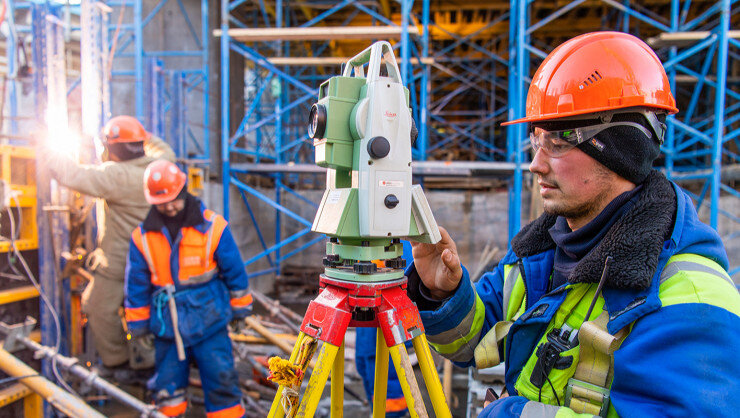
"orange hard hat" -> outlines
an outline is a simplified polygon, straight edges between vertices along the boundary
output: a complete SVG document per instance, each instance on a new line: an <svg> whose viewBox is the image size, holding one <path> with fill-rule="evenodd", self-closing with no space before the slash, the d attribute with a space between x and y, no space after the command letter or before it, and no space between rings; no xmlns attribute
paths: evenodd
<svg viewBox="0 0 740 418"><path fill-rule="evenodd" d="M111 144L118 143L127 143L144 141L149 139L150 135L136 118L124 115L114 117L108 121L104 127L103 132L104 137L107 143Z"/></svg>
<svg viewBox="0 0 740 418"><path fill-rule="evenodd" d="M627 33L605 31L580 35L560 45L547 56L533 76L526 102L526 117L506 122L502 125L550 120L599 112L606 112L635 107L647 108L671 114L678 112L665 70L653 50L641 40Z"/></svg>
<svg viewBox="0 0 740 418"><path fill-rule="evenodd" d="M175 199L179 194L185 185L187 177L174 163L164 160L156 160L149 164L146 169L144 175L144 188L146 200L150 204L155 205L167 203Z"/></svg>

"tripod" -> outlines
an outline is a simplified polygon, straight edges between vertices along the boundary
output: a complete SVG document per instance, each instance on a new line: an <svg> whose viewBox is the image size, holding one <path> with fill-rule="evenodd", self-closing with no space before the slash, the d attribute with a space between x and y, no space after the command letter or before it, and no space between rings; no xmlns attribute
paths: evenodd
<svg viewBox="0 0 740 418"><path fill-rule="evenodd" d="M384 417L390 354L399 378L407 405L412 417L424 417L428 416L404 342L411 340L437 417L451 417L431 355L418 310L406 293L406 278L377 282L361 282L336 279L321 275L319 295L309 305L302 324L298 339L288 361L275 358L270 360L271 371L280 385L268 416L272 418L293 417L310 417L314 415L328 378L331 373L331 417L341 417L343 410L344 354L344 338L348 327L379 327L377 335L373 409L373 417ZM300 386L310 361L316 350L319 340L324 342L302 400L298 404Z"/></svg>

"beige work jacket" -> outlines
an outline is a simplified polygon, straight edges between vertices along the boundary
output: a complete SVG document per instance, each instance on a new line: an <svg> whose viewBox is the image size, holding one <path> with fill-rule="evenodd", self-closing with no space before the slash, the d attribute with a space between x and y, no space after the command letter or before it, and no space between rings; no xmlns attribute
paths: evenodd
<svg viewBox="0 0 740 418"><path fill-rule="evenodd" d="M157 159L175 160L174 152L162 139L152 136L145 144L145 156L127 161L117 162L108 161L98 165L79 164L66 157L46 152L41 155L51 174L60 184L90 196L103 199L103 217L98 211L98 244L107 262L99 264L94 275L113 280L124 280L124 274L132 231L145 217L150 207L145 198L143 188L143 175L148 164Z"/></svg>

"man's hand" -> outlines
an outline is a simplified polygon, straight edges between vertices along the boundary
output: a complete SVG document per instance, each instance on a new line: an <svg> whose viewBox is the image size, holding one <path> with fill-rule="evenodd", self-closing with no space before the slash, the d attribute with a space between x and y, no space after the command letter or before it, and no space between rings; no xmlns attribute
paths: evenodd
<svg viewBox="0 0 740 418"><path fill-rule="evenodd" d="M437 244L428 244L412 242L414 263L417 271L423 283L431 292L431 296L437 299L443 299L451 295L457 287L462 277L462 269L455 244L448 233L444 228L440 227L441 239Z"/></svg>

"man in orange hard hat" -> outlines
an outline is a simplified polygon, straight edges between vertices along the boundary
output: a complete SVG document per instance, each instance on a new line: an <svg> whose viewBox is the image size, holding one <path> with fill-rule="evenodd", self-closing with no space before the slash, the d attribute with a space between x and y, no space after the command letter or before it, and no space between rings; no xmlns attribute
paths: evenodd
<svg viewBox="0 0 740 418"><path fill-rule="evenodd" d="M125 313L130 333L136 338L153 332L156 352L155 374L147 385L154 394L160 412L168 416L183 415L187 408L186 389L188 385L190 362L198 366L205 395L206 415L217 417L240 417L245 415L227 327L230 321L237 332L244 326L243 319L251 313L252 297L248 289L248 278L238 249L224 218L207 209L199 199L187 192L185 174L173 163L162 160L153 162L147 167L144 179L146 199L152 206L145 220L133 231L126 273Z"/></svg>
<svg viewBox="0 0 740 418"><path fill-rule="evenodd" d="M58 182L65 186L87 195L103 199L103 213L98 215L98 248L88 256L88 265L93 271L94 279L87 286L82 296L82 309L86 313L97 351L102 361L101 375L125 381L130 374L129 364L138 369L152 368L153 350L141 341L134 341L132 357L119 311L123 303L123 282L130 235L138 223L144 219L149 208L142 185L145 168L156 159L175 160L174 152L164 141L148 133L138 120L130 116L117 116L109 120L102 131L102 139L106 149L107 161L99 165L80 164L66 156L44 148L40 150L41 160Z"/></svg>
<svg viewBox="0 0 740 418"><path fill-rule="evenodd" d="M413 244L414 264L408 269L410 295L418 304L430 344L441 354L462 366L491 367L505 361L505 395L488 405L480 416L572 417L577 416L704 416L731 415L740 408L740 364L732 347L740 347L740 296L727 272L728 258L717 232L700 222L689 195L652 167L664 138L666 115L678 112L666 74L656 54L636 36L615 32L595 32L573 38L553 50L536 71L528 93L525 118L506 123L530 123L529 133L534 155L529 170L537 176L545 213L518 232L502 262L473 286L466 270L461 266L454 241L444 229L439 244Z"/></svg>

